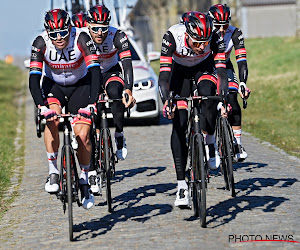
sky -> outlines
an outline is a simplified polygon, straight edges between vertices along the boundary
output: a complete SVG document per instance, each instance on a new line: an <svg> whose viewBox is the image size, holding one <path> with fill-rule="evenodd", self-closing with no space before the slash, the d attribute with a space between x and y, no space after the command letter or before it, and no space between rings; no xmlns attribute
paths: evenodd
<svg viewBox="0 0 300 250"><path fill-rule="evenodd" d="M32 41L43 31L43 21L46 11L50 10L51 4L51 0L1 0L0 31L0 60L3 60L6 55L21 56L30 56ZM53 0L53 8L64 8L64 0ZM106 0L105 3L109 9L112 7L113 0L108 1ZM127 0L128 4L135 4L137 0Z"/></svg>

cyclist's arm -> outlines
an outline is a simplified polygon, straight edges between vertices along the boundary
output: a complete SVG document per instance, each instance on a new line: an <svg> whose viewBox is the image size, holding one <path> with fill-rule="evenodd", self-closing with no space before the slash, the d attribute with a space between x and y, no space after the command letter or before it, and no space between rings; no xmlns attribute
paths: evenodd
<svg viewBox="0 0 300 250"><path fill-rule="evenodd" d="M40 105L41 106L45 106L40 86L40 82L42 74L44 57L44 52L46 48L46 44L41 36L38 36L35 40L32 45L30 64L30 65L29 88L35 104L36 106Z"/></svg>
<svg viewBox="0 0 300 250"><path fill-rule="evenodd" d="M211 45L212 43L212 48L214 56L215 66L217 70L218 77L218 81L217 90L220 96L223 92L226 96L227 95L228 87L228 80L226 70L226 62L225 49L226 49L224 41L220 34L221 33L215 32L213 35Z"/></svg>
<svg viewBox="0 0 300 250"><path fill-rule="evenodd" d="M247 64L246 51L244 43L244 38L242 33L240 29L237 28L233 33L232 38L233 44L234 44L236 60L238 65L239 72L239 76L240 82L242 82L246 83L248 75L248 69Z"/></svg>
<svg viewBox="0 0 300 250"><path fill-rule="evenodd" d="M128 90L132 91L133 85L133 74L132 61L128 38L127 38L126 34L122 31L118 30L116 33L113 41L114 45L118 50L119 55L121 62L124 74L125 89L130 89Z"/></svg>
<svg viewBox="0 0 300 250"><path fill-rule="evenodd" d="M168 31L163 37L160 61L160 70L158 83L159 85L159 90L161 98L163 103L165 103L168 98L169 92L169 87L172 68L172 56L176 49L176 43L173 36L171 32Z"/></svg>
<svg viewBox="0 0 300 250"><path fill-rule="evenodd" d="M100 64L98 60L98 56L96 54L96 49L92 40L85 32L81 32L78 38L78 47L82 53L84 57L86 65L90 73L91 87L90 95L89 104L95 104L98 99L100 89L103 83L103 78L101 73Z"/></svg>

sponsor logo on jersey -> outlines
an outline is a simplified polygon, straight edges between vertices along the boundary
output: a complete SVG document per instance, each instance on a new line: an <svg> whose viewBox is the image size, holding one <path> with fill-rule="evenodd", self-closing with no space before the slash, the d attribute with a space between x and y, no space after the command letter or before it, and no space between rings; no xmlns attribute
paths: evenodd
<svg viewBox="0 0 300 250"><path fill-rule="evenodd" d="M87 42L86 41L86 46L91 46L89 45L93 44L93 40L92 39L90 40Z"/></svg>
<svg viewBox="0 0 300 250"><path fill-rule="evenodd" d="M32 50L38 52L41 50L39 49L34 46L32 46Z"/></svg>
<svg viewBox="0 0 300 250"><path fill-rule="evenodd" d="M120 38L120 43L122 43L126 41L127 39L126 35L125 38L124 36L121 40Z"/></svg>
<svg viewBox="0 0 300 250"><path fill-rule="evenodd" d="M162 40L163 44L164 44L169 47L173 44L168 41L164 39Z"/></svg>

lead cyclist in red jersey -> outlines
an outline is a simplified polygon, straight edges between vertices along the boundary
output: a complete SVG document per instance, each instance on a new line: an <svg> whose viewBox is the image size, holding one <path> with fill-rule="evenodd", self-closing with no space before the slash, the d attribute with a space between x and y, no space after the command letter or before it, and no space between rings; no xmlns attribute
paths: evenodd
<svg viewBox="0 0 300 250"><path fill-rule="evenodd" d="M90 107L95 107L95 103L97 99L102 75L101 74L100 66L93 43L89 36L84 32L77 28L71 27L69 15L66 11L59 9L54 9L46 13L44 23L45 29L34 41L32 47L30 67L29 87L35 104L40 109L46 120L46 124L44 136L49 165L49 175L45 187L46 192L54 193L59 190L58 183L58 178L59 172L57 166L57 157L59 145L59 135L57 115L62 113L62 107L67 105L70 113L78 113L78 117L73 120L74 130L78 143L78 159L82 170L80 176L80 185L83 208L88 209L94 205L94 198L89 189L88 182L88 172L90 163L91 145L89 138L89 134L91 121L85 117L90 116ZM40 81L42 73L44 65L44 74L42 85L40 89ZM89 70L90 78L86 77Z"/></svg>
<svg viewBox="0 0 300 250"><path fill-rule="evenodd" d="M176 109L168 110L167 101L169 95L169 91L174 91L174 95L178 95L182 97L188 97L192 94L193 88L191 79L195 80L197 90L199 95L208 96L215 95L217 91L226 95L228 86L226 71L225 56L225 48L223 40L219 32L213 32L212 18L202 13L196 12L190 12L183 17L184 23L172 25L163 37L160 62L159 87L160 94L164 104L164 110L173 121L173 125L171 139L171 146L176 172L178 184L178 190L176 195L175 206L188 206L188 187L185 178L185 171L187 160L188 149L186 143L187 122L188 118L187 103L184 101L178 101ZM217 103L213 100L209 99L207 100L202 100L202 116L200 119L201 128L206 138L206 144L209 149L209 160L208 164L211 170L218 168L220 161L215 141L214 135L217 113Z"/></svg>
<svg viewBox="0 0 300 250"><path fill-rule="evenodd" d="M244 38L241 30L228 24L231 18L231 14L230 9L227 5L218 4L210 7L208 14L213 18L214 27L222 34L226 48L225 52L226 58L226 68L228 79L229 86L229 90L228 101L232 108L232 112L228 116L228 120L233 129L234 134L236 141L235 149L236 157L238 161L242 161L247 158L247 154L244 148L241 143L241 136L242 132L241 125L241 109L237 99L237 93L239 93L242 98L244 97L241 91L241 86L244 86L245 90L245 98L249 98L250 91L246 85L248 74L247 60L246 55L246 51L244 42ZM230 54L234 46L236 59L238 67L240 84L234 71L232 63L230 59Z"/></svg>

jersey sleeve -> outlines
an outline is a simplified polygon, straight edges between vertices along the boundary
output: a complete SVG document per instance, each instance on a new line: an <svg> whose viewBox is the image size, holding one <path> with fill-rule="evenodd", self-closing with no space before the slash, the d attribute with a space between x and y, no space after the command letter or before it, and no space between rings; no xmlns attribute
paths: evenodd
<svg viewBox="0 0 300 250"><path fill-rule="evenodd" d="M176 49L176 43L174 38L171 32L168 31L163 37L162 42L161 54L160 59L160 70L158 83L159 85L159 90L161 98L163 103L167 100L169 94L169 90L170 80L172 68L172 56Z"/></svg>
<svg viewBox="0 0 300 250"><path fill-rule="evenodd" d="M233 44L235 49L235 53L236 59L238 65L239 75L240 82L242 82L246 83L248 75L247 58L246 54L246 50L244 42L244 37L241 30L237 28L233 33L232 38Z"/></svg>
<svg viewBox="0 0 300 250"><path fill-rule="evenodd" d="M41 105L41 106L45 105L44 102L40 86L40 82L42 74L44 57L44 53L46 48L45 40L41 37L43 36L38 36L34 41L32 45L31 52L30 64L29 81L29 88L35 104L36 106Z"/></svg>
<svg viewBox="0 0 300 250"><path fill-rule="evenodd" d="M133 83L133 71L131 54L129 45L129 41L126 34L123 31L117 30L116 34L115 34L113 42L114 42L114 45L118 50L119 55L123 70L124 74L124 76L125 88L130 90L131 91L132 91Z"/></svg>
<svg viewBox="0 0 300 250"><path fill-rule="evenodd" d="M226 60L225 51L226 47L223 39L220 33L221 32L214 32L213 35L211 45L212 43L212 49L214 57L215 64L216 70L217 68L218 79L218 83L217 87L218 93L219 95L223 94L226 95L228 90L228 80L226 70Z"/></svg>
<svg viewBox="0 0 300 250"><path fill-rule="evenodd" d="M91 87L90 98L89 103L92 104L96 102L97 101L99 92L103 83L103 80L101 72L100 65L98 58L96 54L96 48L94 44L92 39L89 37L87 33L83 32L82 31L79 35L77 43L78 47L82 53L83 56L87 67L88 68L90 73Z"/></svg>

